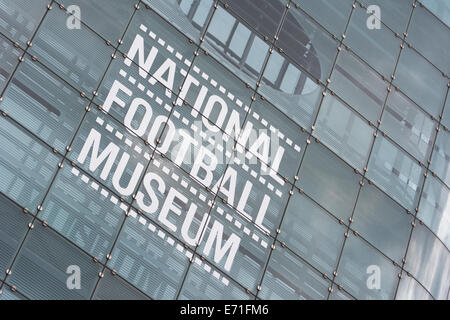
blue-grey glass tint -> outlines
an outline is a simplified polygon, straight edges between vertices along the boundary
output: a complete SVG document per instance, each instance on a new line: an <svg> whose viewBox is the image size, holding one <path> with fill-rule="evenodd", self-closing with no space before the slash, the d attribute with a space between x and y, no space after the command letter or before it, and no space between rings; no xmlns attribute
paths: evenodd
<svg viewBox="0 0 450 320"><path fill-rule="evenodd" d="M298 257L288 250L280 246L272 253L261 287L262 287L258 297L269 300L278 300L282 299L297 300L325 300L328 293L329 281L324 278L320 273L313 269Z"/></svg>
<svg viewBox="0 0 450 320"><path fill-rule="evenodd" d="M299 181L295 184L299 187L309 196L327 210L340 219L345 221L350 217L356 198L359 186L360 176L354 172L351 168L330 151L318 143L311 142L306 151L299 174Z"/></svg>
<svg viewBox="0 0 450 320"><path fill-rule="evenodd" d="M17 48L9 41L1 36L0 37L0 58L2 62L0 69L0 92L2 92L4 88L12 74L16 66L19 62L19 57L23 56L23 52L21 49Z"/></svg>
<svg viewBox="0 0 450 320"><path fill-rule="evenodd" d="M60 9L58 5L48 12L48 13L40 27L28 52L36 57L41 62L78 90L90 97L96 89L110 61L113 52L113 48L109 46L99 37L93 32L87 28L73 29L68 29L66 25L67 14L64 9Z"/></svg>
<svg viewBox="0 0 450 320"><path fill-rule="evenodd" d="M381 22L389 28L398 33L401 34L406 31L406 30L413 6L414 0L361 0L360 2L364 4L367 8L366 11L368 11L374 16L370 20L370 22L375 24L374 19ZM379 6L380 12L372 11L375 10L369 6ZM381 26L381 28L386 28L385 26Z"/></svg>
<svg viewBox="0 0 450 320"><path fill-rule="evenodd" d="M448 131L441 128L441 129L438 133L435 143L431 161L430 168L447 186L450 186L450 134Z"/></svg>
<svg viewBox="0 0 450 320"><path fill-rule="evenodd" d="M214 10L213 6L215 2L214 0L143 0L142 3L149 6L181 31L198 43L201 35L205 32L207 24Z"/></svg>
<svg viewBox="0 0 450 320"><path fill-rule="evenodd" d="M382 190L399 203L409 210L413 211L419 197L420 189L423 179L423 174L425 170L420 164L386 138L381 136L376 137L368 167L367 178L371 180Z"/></svg>
<svg viewBox="0 0 450 320"><path fill-rule="evenodd" d="M343 33L351 12L353 1L351 0L337 0L333 1L323 0L297 0L294 2L301 6L299 7L303 10L327 29L331 33L339 37Z"/></svg>
<svg viewBox="0 0 450 320"><path fill-rule="evenodd" d="M217 60L223 64L250 86L255 87L258 78L263 68L269 48L269 44L265 42L262 36L242 22L221 6L219 6L215 11L205 36L204 42L201 47L211 53Z"/></svg>
<svg viewBox="0 0 450 320"><path fill-rule="evenodd" d="M332 274L337 262L344 238L343 235L347 230L341 225L322 208L304 195L296 192L290 199L286 210L278 239L286 244L289 248L308 261L319 270L328 274Z"/></svg>
<svg viewBox="0 0 450 320"><path fill-rule="evenodd" d="M94 289L98 274L101 269L101 265L93 261L92 257L88 256L78 248L52 230L44 227L39 223L35 223L33 229L26 239L8 278L7 281L10 285L16 286L24 295L31 299L60 299L64 300L71 299L89 299ZM77 280L67 279L71 275L80 276L79 289L73 290L78 287Z"/></svg>
<svg viewBox="0 0 450 320"><path fill-rule="evenodd" d="M103 273L104 275L99 281L95 290L94 294L92 298L95 300L150 300L147 296L125 281L121 277L111 270L106 269Z"/></svg>
<svg viewBox="0 0 450 320"><path fill-rule="evenodd" d="M349 108L341 101L334 96L328 95L323 100L318 117L316 121L314 135L323 143L338 155L360 171L362 171L366 164L370 149L374 131L375 129L368 124L365 120Z"/></svg>
<svg viewBox="0 0 450 320"><path fill-rule="evenodd" d="M425 7L429 10L435 15L444 23L448 26L450 27L450 4L445 0L424 0L420 1L425 5Z"/></svg>
<svg viewBox="0 0 450 320"><path fill-rule="evenodd" d="M0 225L0 269L4 270L8 269L28 229L28 224L31 220L31 216L27 214L24 214L23 210L8 199L2 194L0 194L0 218L2 222Z"/></svg>
<svg viewBox="0 0 450 320"><path fill-rule="evenodd" d="M400 269L369 245L359 238L351 234L345 244L335 281L357 299L369 300L373 299L380 300L389 300L394 298L398 276Z"/></svg>
<svg viewBox="0 0 450 320"><path fill-rule="evenodd" d="M63 167L59 172L49 192L43 205L43 210L39 212L38 217L46 222L53 228L75 243L81 248L93 256L104 262L106 258L105 256L109 253L114 240L125 217L125 211L128 206L121 206L118 196L108 191L96 181L85 174L76 168L70 166L69 162L65 162Z"/></svg>
<svg viewBox="0 0 450 320"><path fill-rule="evenodd" d="M420 219L437 235L448 248L450 248L450 210L449 206L450 192L447 186L434 177L429 175L426 180L417 216Z"/></svg>
<svg viewBox="0 0 450 320"><path fill-rule="evenodd" d="M317 80L282 55L275 51L273 51L269 58L263 74L259 91L264 97L301 126L305 128L310 128L313 123L316 114L320 103L324 87L316 82Z"/></svg>
<svg viewBox="0 0 450 320"><path fill-rule="evenodd" d="M396 37L392 31L385 28L375 29L368 29L367 24L368 15L365 10L357 6L353 11L349 25L346 32L346 36L343 42L347 45L350 46L351 50L372 66L376 70L387 78L390 78L393 73L400 48L401 40Z"/></svg>
<svg viewBox="0 0 450 320"><path fill-rule="evenodd" d="M27 42L31 39L37 28L41 20L44 16L47 10L47 6L52 1L48 0L38 0L34 1L20 0L0 0L0 32L7 36L15 42L19 42L20 46L25 47Z"/></svg>
<svg viewBox="0 0 450 320"><path fill-rule="evenodd" d="M411 223L413 220L413 216L407 214L406 210L391 199L384 193L375 186L368 184L367 180L360 191L353 217L353 222L351 227L359 233L359 234L393 260L400 264L406 250L411 229Z"/></svg>
<svg viewBox="0 0 450 320"><path fill-rule="evenodd" d="M387 93L388 83L377 73L365 63L355 56L355 54L347 50L343 50L339 53L330 81L329 88L333 91L346 102L355 110L368 120L375 124L379 118Z"/></svg>
<svg viewBox="0 0 450 320"><path fill-rule="evenodd" d="M402 147L420 161L424 163L428 160L432 147L437 125L433 120L405 96L399 92L396 91L389 94L381 121L380 129L384 131Z"/></svg>
<svg viewBox="0 0 450 320"><path fill-rule="evenodd" d="M233 300L253 300L254 296L245 292L245 288L219 273L211 267L208 263L204 263L198 256L195 256L184 281L183 287L180 293L179 300L205 300L209 299L218 300L222 299ZM217 277L221 278L220 282Z"/></svg>
<svg viewBox="0 0 450 320"><path fill-rule="evenodd" d="M149 296L154 299L174 299L181 282L182 277L189 262L188 258L185 254L193 254L190 250L185 249L180 243L169 235L162 229L143 217L130 215L126 220L112 252L112 259L108 261L108 265L111 269L116 270L118 274L127 281Z"/></svg>
<svg viewBox="0 0 450 320"><path fill-rule="evenodd" d="M432 13L420 6L418 6L414 9L413 13L408 31L407 41L411 43L416 49L443 72L450 73L450 57L448 53L450 50L450 40L449 27L445 25L434 17Z"/></svg>
<svg viewBox="0 0 450 320"><path fill-rule="evenodd" d="M298 9L292 8L288 13L275 45L280 48L303 70L305 70L316 79L320 79L324 82L328 77L337 52L338 42L335 40L317 24L309 18Z"/></svg>
<svg viewBox="0 0 450 320"><path fill-rule="evenodd" d="M61 158L40 142L7 119L1 116L0 121L0 192L14 200L22 206L28 208L33 212L36 212L37 207L41 202L56 171Z"/></svg>
<svg viewBox="0 0 450 320"><path fill-rule="evenodd" d="M113 45L117 45L122 36L134 10L135 2L130 0L98 0L94 1L84 0L60 0L59 3L65 6L67 11L73 14L77 14L79 9L80 16L74 16L72 20L68 20L68 25L75 25L77 20L82 21L85 25L80 25L80 28L86 28L86 25L96 31L99 34L105 39L110 41ZM79 6L77 8L72 6Z"/></svg>
<svg viewBox="0 0 450 320"><path fill-rule="evenodd" d="M395 299L398 300L433 300L433 298L426 289L421 286L413 277L403 273L402 277L400 281Z"/></svg>
<svg viewBox="0 0 450 320"><path fill-rule="evenodd" d="M415 51L406 47L402 50L396 71L394 83L397 86L417 104L423 109L437 119L442 111L445 99L445 93L447 89L447 85L449 80L445 78L439 70L434 67Z"/></svg>
<svg viewBox="0 0 450 320"><path fill-rule="evenodd" d="M8 88L4 94L3 100L0 104L0 108L8 112L10 116L50 145L60 150L64 150L69 145L84 114L84 109L88 104L88 100L81 97L79 93L39 63L35 62L30 59L26 59L26 61L20 64L14 75Z"/></svg>
<svg viewBox="0 0 450 320"><path fill-rule="evenodd" d="M417 223L412 234L408 251L406 258L405 270L410 272L431 294L436 299L446 299L450 285L450 252L436 236L428 230L426 226Z"/></svg>

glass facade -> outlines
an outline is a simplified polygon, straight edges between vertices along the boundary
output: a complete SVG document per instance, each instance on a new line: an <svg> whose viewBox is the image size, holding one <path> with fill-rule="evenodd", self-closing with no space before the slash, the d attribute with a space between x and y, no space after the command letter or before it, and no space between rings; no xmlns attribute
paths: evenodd
<svg viewBox="0 0 450 320"><path fill-rule="evenodd" d="M427 299L450 300L450 77L450 8L447 0L32 0L0 0L0 299Z"/></svg>

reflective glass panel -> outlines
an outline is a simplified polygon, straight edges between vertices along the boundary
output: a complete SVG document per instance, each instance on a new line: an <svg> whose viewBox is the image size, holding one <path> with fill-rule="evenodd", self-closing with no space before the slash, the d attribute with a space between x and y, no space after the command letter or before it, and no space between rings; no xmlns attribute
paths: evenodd
<svg viewBox="0 0 450 320"><path fill-rule="evenodd" d="M345 221L350 217L356 198L358 190L360 178L350 167L324 147L317 143L311 142L306 151L299 174L299 181L295 184L304 190L307 195L311 197L334 215Z"/></svg>
<svg viewBox="0 0 450 320"><path fill-rule="evenodd" d="M350 51L342 50L339 54L331 78L331 82L329 86L335 93L368 120L374 123L378 120L387 94L388 83L382 79L380 75L370 68Z"/></svg>
<svg viewBox="0 0 450 320"><path fill-rule="evenodd" d="M450 248L450 206L449 202L450 198L450 192L447 186L442 183L431 175L429 175L426 180L417 216L421 220L441 239L448 248Z"/></svg>
<svg viewBox="0 0 450 320"><path fill-rule="evenodd" d="M273 252L262 283L259 295L262 299L271 300L289 299L290 300L325 300L328 294L329 281L324 279L322 275L311 268L288 250L279 246Z"/></svg>
<svg viewBox="0 0 450 320"><path fill-rule="evenodd" d="M416 160L410 157L384 137L378 136L373 147L372 154L369 161L368 170L366 177L371 180L386 193L408 209L412 211L417 203L423 178L424 168L419 165Z"/></svg>
<svg viewBox="0 0 450 320"><path fill-rule="evenodd" d="M308 261L318 269L327 274L331 275L335 268L344 238L345 228L341 225L318 205L304 195L297 192L290 198L283 220L280 230L279 240L283 242L292 250Z"/></svg>
<svg viewBox="0 0 450 320"><path fill-rule="evenodd" d="M406 259L405 270L410 272L433 296L436 299L446 299L450 284L450 255L449 251L440 240L435 237L427 228L419 223L417 223L412 234Z"/></svg>
<svg viewBox="0 0 450 320"><path fill-rule="evenodd" d="M394 84L398 86L401 90L423 109L437 119L442 111L445 99L445 93L447 89L448 79L443 77L442 73L412 49L405 47L402 51L398 65L396 70Z"/></svg>
<svg viewBox="0 0 450 320"><path fill-rule="evenodd" d="M405 96L399 92L396 91L389 94L384 111L380 128L381 130L386 132L396 142L420 161L424 163L428 160L432 147L436 131L437 123L432 120Z"/></svg>
<svg viewBox="0 0 450 320"><path fill-rule="evenodd" d="M349 45L351 49L365 61L371 65L376 70L387 78L390 78L394 70L400 47L401 42L400 39L396 38L393 32L385 28L375 29L371 29L367 28L367 22L368 16L365 9L356 6L356 7L353 11L344 42L345 44Z"/></svg>
<svg viewBox="0 0 450 320"><path fill-rule="evenodd" d="M413 216L406 213L406 210L396 203L376 187L365 182L360 192L353 217L353 222L351 227L358 232L363 237L393 260L400 264L405 253L409 238Z"/></svg>
<svg viewBox="0 0 450 320"><path fill-rule="evenodd" d="M314 136L318 138L333 151L361 172L365 166L370 149L373 136L374 128L372 127L358 115L351 110L342 101L329 94L323 99L322 103L315 126Z"/></svg>
<svg viewBox="0 0 450 320"><path fill-rule="evenodd" d="M60 150L64 150L70 143L76 131L85 112L84 108L88 105L87 99L82 98L79 93L74 90L64 82L39 64L27 58L26 61L20 64L0 103L0 107L7 112L14 119L52 146Z"/></svg>
<svg viewBox="0 0 450 320"><path fill-rule="evenodd" d="M0 191L23 206L34 212L43 199L45 193L57 169L60 158L48 148L5 118L0 116Z"/></svg>
<svg viewBox="0 0 450 320"><path fill-rule="evenodd" d="M350 234L346 242L341 258L338 270L338 274L335 280L337 283L342 285L344 289L354 296L357 299L374 300L390 300L394 298L398 277L400 269L374 249L362 240Z"/></svg>

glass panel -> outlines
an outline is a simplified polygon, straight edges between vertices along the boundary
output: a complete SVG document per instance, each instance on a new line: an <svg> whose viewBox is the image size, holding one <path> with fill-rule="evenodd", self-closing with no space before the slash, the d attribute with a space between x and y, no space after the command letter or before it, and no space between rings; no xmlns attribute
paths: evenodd
<svg viewBox="0 0 450 320"><path fill-rule="evenodd" d="M424 168L402 151L395 146L385 138L379 135L375 142L369 163L366 177L371 180L386 193L401 204L406 208L412 211L417 203L423 179Z"/></svg>
<svg viewBox="0 0 450 320"><path fill-rule="evenodd" d="M132 286L126 282L117 275L112 274L110 270L106 269L104 273L104 277L100 279L93 296L93 300L148 300L149 298Z"/></svg>
<svg viewBox="0 0 450 320"><path fill-rule="evenodd" d="M47 5L52 1L48 0L37 0L33 1L25 0L0 0L0 32L7 36L15 42L17 41L23 48L26 46L26 42L31 39L31 38L42 18L47 10Z"/></svg>
<svg viewBox="0 0 450 320"><path fill-rule="evenodd" d="M397 292L395 300L433 300L432 296L413 278L403 273L403 277L400 281Z"/></svg>
<svg viewBox="0 0 450 320"><path fill-rule="evenodd" d="M14 47L10 42L1 36L0 37L0 58L2 62L0 68L0 93L4 92L3 91L4 87L19 61L19 56L23 56L23 51L19 49ZM0 20L1 22L1 15ZM1 6L1 0L0 3Z"/></svg>
<svg viewBox="0 0 450 320"><path fill-rule="evenodd" d="M445 95L447 88L448 79L444 78L439 71L412 49L405 47L402 51L396 71L394 83L409 97L426 111L436 118L438 118L442 111L445 99Z"/></svg>
<svg viewBox="0 0 450 320"><path fill-rule="evenodd" d="M105 262L106 254L110 252L111 247L125 216L124 212L128 206L118 201L118 197L114 195L98 184L98 182L90 178L68 163L65 163L64 167L59 172L53 183L48 195L43 205L43 209L38 215L39 218L45 221L54 229L76 244L87 252L101 261Z"/></svg>
<svg viewBox="0 0 450 320"><path fill-rule="evenodd" d="M180 97L188 102L195 109L200 112L212 122L232 137L237 139L237 135L232 129L234 124L240 128L243 124L251 102L253 91L245 86L243 82L211 57L201 53L197 56L190 71L187 79L183 86L187 92L182 91ZM178 99L178 106L182 102Z"/></svg>
<svg viewBox="0 0 450 320"><path fill-rule="evenodd" d="M149 138L153 123L158 127L156 124L165 122L172 108L173 96L171 99L166 95L173 94L159 82L155 81L154 86L146 81L140 81L139 72L144 72L133 62L129 67L124 63L125 59L121 56L117 56L110 65L106 74L98 91L98 95L94 99L95 103L102 106L105 111L141 138L148 141L151 146L155 147L155 137ZM144 105L146 101L151 107L147 109Z"/></svg>
<svg viewBox="0 0 450 320"><path fill-rule="evenodd" d="M311 127L319 105L324 87L316 83L316 80L311 78L312 77L301 70L275 51L270 56L261 83L259 92L272 103L291 118L302 127L307 128ZM280 71L274 66L281 66Z"/></svg>
<svg viewBox="0 0 450 320"><path fill-rule="evenodd" d="M161 18L150 10L137 10L130 24L124 37L122 50L127 53L126 65L131 65L131 60L137 65L141 68L138 79L142 81L144 85L149 87L154 85L158 81L171 91L166 92L167 98L172 98L171 92L177 92L182 85L188 69L191 65L196 47L194 44L189 43L189 40ZM147 80L147 74L153 75ZM146 84L145 79L150 85Z"/></svg>
<svg viewBox="0 0 450 320"><path fill-rule="evenodd" d="M199 41L201 35L206 27L207 22L213 11L214 0L143 0L142 2L149 5L152 9L156 11L177 28L197 42Z"/></svg>
<svg viewBox="0 0 450 320"><path fill-rule="evenodd" d="M360 192L353 217L354 221L351 226L354 230L358 231L361 236L380 250L393 260L400 264L405 253L409 238L413 216L406 213L405 209L393 201L376 187L365 182Z"/></svg>
<svg viewBox="0 0 450 320"><path fill-rule="evenodd" d="M202 263L201 259L195 256L194 263L192 263L183 285L179 298L181 300L253 300L254 296L245 292L244 289L234 282L225 277L222 277L222 281L218 281L217 276L218 272L211 268L211 266L207 263Z"/></svg>
<svg viewBox="0 0 450 320"><path fill-rule="evenodd" d="M287 0L261 0L257 1L251 0L229 0L227 1L232 11L236 13L254 29L264 36L267 36L271 39L273 39L280 24L284 13L286 9Z"/></svg>
<svg viewBox="0 0 450 320"><path fill-rule="evenodd" d="M328 30L330 32L335 35L340 36L344 31L347 22L349 18L353 2L352 0L336 0L332 1L326 0L295 0L300 6L301 9L305 11Z"/></svg>
<svg viewBox="0 0 450 320"><path fill-rule="evenodd" d="M431 293L435 299L446 299L448 293L450 281L450 254L448 250L441 241L436 238L427 228L419 223L417 223L412 234L406 259L406 263L404 268L408 271Z"/></svg>
<svg viewBox="0 0 450 320"><path fill-rule="evenodd" d="M395 37L394 33L386 28L376 29L371 29L367 28L367 20L368 16L365 9L356 6L354 10L346 33L345 44L350 46L351 50L353 51L380 73L387 78L390 78L394 71L395 66L400 48L401 40Z"/></svg>
<svg viewBox="0 0 450 320"><path fill-rule="evenodd" d="M297 186L303 189L306 194L310 196L327 210L339 218L345 221L350 217L356 198L359 186L360 176L353 171L350 167L337 157L318 143L312 142L308 147L301 168Z"/></svg>
<svg viewBox="0 0 450 320"><path fill-rule="evenodd" d="M441 128L438 134L434 147L430 169L448 185L446 186L450 186L450 133L447 131Z"/></svg>
<svg viewBox="0 0 450 320"><path fill-rule="evenodd" d="M154 151L144 144L142 140L134 135L122 125L113 120L110 116L99 111L93 107L87 114L73 142L71 151L69 152L68 157L89 174L129 202L133 194L137 188L137 184L140 180L150 159L150 154Z"/></svg>
<svg viewBox="0 0 450 320"><path fill-rule="evenodd" d="M333 290L330 295L328 299L329 300L337 300L335 301L344 300L356 300L343 290L340 290L337 286L333 286Z"/></svg>
<svg viewBox="0 0 450 320"><path fill-rule="evenodd" d="M297 253L318 269L323 272L331 275L335 268L342 245L346 229L326 212L312 201L302 194L295 193L290 199L286 210L278 239L283 242L291 249Z"/></svg>
<svg viewBox="0 0 450 320"><path fill-rule="evenodd" d="M430 117L423 112L407 99L408 98L399 92L395 91L390 93L385 107L380 128L381 130L386 132L392 139L419 160L424 163L428 160L432 147L436 131L437 123L430 119Z"/></svg>
<svg viewBox="0 0 450 320"><path fill-rule="evenodd" d="M401 34L406 31L407 25L411 14L413 1L415 0L362 0L361 1L365 6L375 5L379 6L380 10L380 17L376 17L380 20L395 32Z"/></svg>
<svg viewBox="0 0 450 320"><path fill-rule="evenodd" d="M156 223L160 224L176 237L187 243L194 249L197 243L194 241L204 226L204 221L208 219L213 198L213 194L207 191L205 187L177 166L165 158L155 154L155 159L151 161L146 173L137 193L136 202L138 209L142 210L146 216ZM184 227L196 234L184 233ZM194 237L194 240L190 241L190 237Z"/></svg>
<svg viewBox="0 0 450 320"><path fill-rule="evenodd" d="M20 64L13 78L4 95L3 100L0 105L3 110L7 111L10 116L52 146L59 150L63 150L69 145L74 134L85 112L84 108L88 103L87 99L83 99L80 94L47 70L38 63L34 62L30 59L26 59L26 61Z"/></svg>
<svg viewBox="0 0 450 320"><path fill-rule="evenodd" d="M59 157L48 148L36 140L13 124L4 117L0 117L0 191L23 206L28 208L34 212L42 200L58 167Z"/></svg>
<svg viewBox="0 0 450 320"><path fill-rule="evenodd" d="M292 185L286 182L269 167L265 166L250 153L240 153L237 147L238 153L233 157L228 168L225 172L220 188L217 193L222 199L235 208L243 215L252 220L261 228L265 231L274 234L279 226L281 219Z"/></svg>
<svg viewBox="0 0 450 320"><path fill-rule="evenodd" d="M60 0L59 2L69 9L71 5L75 5L79 7L80 11L80 20L107 40L111 41L113 45L117 45L117 42L122 36L134 10L134 1L112 0L97 0L93 1L89 0Z"/></svg>
<svg viewBox="0 0 450 320"><path fill-rule="evenodd" d="M58 299L65 300L74 299L78 300L83 299L89 299L97 281L101 266L90 257L58 235L53 231L44 227L39 223L35 223L34 228L28 235L18 256L12 268L11 274L8 278L8 283L17 287L18 290L31 299L44 300L51 299ZM80 275L80 289L70 289L67 285L68 281L68 277L78 271Z"/></svg>
<svg viewBox="0 0 450 320"><path fill-rule="evenodd" d="M379 300L390 300L394 298L395 292L397 286L400 269L394 266L392 262L387 259L370 246L360 239L350 234L346 242L339 265L338 274L335 281L343 286L343 288L357 299L366 300L372 299Z"/></svg>
<svg viewBox="0 0 450 320"><path fill-rule="evenodd" d="M154 299L174 299L189 261L184 253L192 254L190 250L184 249L184 247L161 229L153 224L143 217L136 218L131 215L127 218L115 245L112 255L112 259L108 261L108 266L114 270L123 278Z"/></svg>
<svg viewBox="0 0 450 320"><path fill-rule="evenodd" d="M448 26L450 27L450 3L445 0L422 0L421 3L423 3L427 9L428 9L442 21Z"/></svg>
<svg viewBox="0 0 450 320"><path fill-rule="evenodd" d="M426 180L420 203L419 210L417 216L421 220L441 239L448 248L450 248L450 192L448 188L434 177L429 175Z"/></svg>
<svg viewBox="0 0 450 320"><path fill-rule="evenodd" d="M370 149L373 136L374 128L372 127L358 115L351 110L335 97L327 95L323 100L315 126L314 136L318 138L333 151L339 156L361 172L365 166Z"/></svg>
<svg viewBox="0 0 450 320"><path fill-rule="evenodd" d="M289 57L293 59L301 68L307 71L315 78L324 81L329 77L330 71L337 53L338 42L335 40L318 25L293 6L289 11L278 38L276 45L284 50Z"/></svg>
<svg viewBox="0 0 450 320"><path fill-rule="evenodd" d="M202 48L208 51L218 60L245 82L254 88L261 72L270 46L254 31L249 28L234 17L225 9L220 6L216 10L211 20L205 40L202 44ZM235 52L235 41L232 40L236 37L242 38L242 45L246 48L239 50L242 54Z"/></svg>
<svg viewBox="0 0 450 320"><path fill-rule="evenodd" d="M0 259L0 270L4 270L8 269L28 229L28 224L31 220L31 216L24 214L23 210L22 210L1 194L0 195L0 252L1 252Z"/></svg>
<svg viewBox="0 0 450 320"><path fill-rule="evenodd" d="M272 253L261 287L263 287L259 294L260 298L268 300L326 300L328 293L329 281L324 279L322 275L312 269L288 250L278 246Z"/></svg>
<svg viewBox="0 0 450 320"><path fill-rule="evenodd" d="M382 77L370 68L350 51L344 50L339 53L333 73L331 77L331 81L329 88L335 92L341 98L345 101L354 109L374 124L378 120L387 94L388 83L381 78Z"/></svg>
<svg viewBox="0 0 450 320"><path fill-rule="evenodd" d="M67 14L57 6L48 12L34 39L33 46L28 49L29 53L36 56L40 62L47 66L54 72L77 89L83 92L88 96L91 97L106 69L114 49L106 45L105 41L86 28L82 28L76 31L67 28L66 24L67 20Z"/></svg>
<svg viewBox="0 0 450 320"><path fill-rule="evenodd" d="M445 126L446 126L447 129L450 128L450 96L447 92L447 96L446 103L443 113L443 116L441 120L441 124Z"/></svg>
<svg viewBox="0 0 450 320"><path fill-rule="evenodd" d="M22 295L15 290L9 289L11 288L7 285L3 285L2 290L1 288L2 292L0 294L0 300L27 300L27 298ZM1 282L0 285L1 287Z"/></svg>
<svg viewBox="0 0 450 320"><path fill-rule="evenodd" d="M264 273L264 268L269 257L271 244L273 240L252 223L222 203L218 202L211 214L211 218L201 237L202 241L199 247L198 251L221 270L225 270L227 274L238 282L244 287L255 293L257 285ZM220 254L220 248L224 251L229 248L224 254Z"/></svg>
<svg viewBox="0 0 450 320"><path fill-rule="evenodd" d="M265 100L257 97L251 108L246 124L252 123L257 135L260 136L264 134L270 137L270 151L268 155L268 163L273 170L278 172L282 176L287 178L292 181L297 172L306 144L308 134L302 131L299 126L284 114ZM252 138L246 148L250 148L255 142ZM257 157L264 162L267 161L260 156Z"/></svg>
<svg viewBox="0 0 450 320"><path fill-rule="evenodd" d="M414 10L413 13L408 31L408 37L407 39L413 46L442 71L448 74L450 73L450 57L447 52L450 52L450 35L448 27L443 24L439 21L427 10L418 5Z"/></svg>

